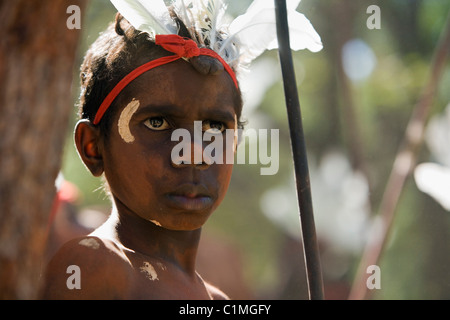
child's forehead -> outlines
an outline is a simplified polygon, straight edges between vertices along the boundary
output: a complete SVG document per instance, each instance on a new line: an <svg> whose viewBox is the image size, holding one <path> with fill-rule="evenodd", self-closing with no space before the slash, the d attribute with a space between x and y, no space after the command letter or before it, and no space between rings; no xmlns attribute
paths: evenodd
<svg viewBox="0 0 450 320"><path fill-rule="evenodd" d="M199 73L186 61L180 60L151 70L143 74L131 82L123 91L120 95L121 105L128 103L133 99L140 100L144 104L169 104L173 105L186 104L223 105L230 105L236 108L239 107L235 98L236 90L232 81L228 74L225 71L218 75L204 75Z"/></svg>

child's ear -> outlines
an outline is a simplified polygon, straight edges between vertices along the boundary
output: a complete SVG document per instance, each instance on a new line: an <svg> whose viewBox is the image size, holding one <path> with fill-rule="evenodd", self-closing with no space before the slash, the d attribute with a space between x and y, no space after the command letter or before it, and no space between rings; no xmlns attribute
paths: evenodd
<svg viewBox="0 0 450 320"><path fill-rule="evenodd" d="M76 124L74 137L76 146L79 154L83 162L92 174L97 177L101 176L103 172L103 160L102 155L99 148L100 138L99 129L93 125L90 121L86 120L81 120Z"/></svg>

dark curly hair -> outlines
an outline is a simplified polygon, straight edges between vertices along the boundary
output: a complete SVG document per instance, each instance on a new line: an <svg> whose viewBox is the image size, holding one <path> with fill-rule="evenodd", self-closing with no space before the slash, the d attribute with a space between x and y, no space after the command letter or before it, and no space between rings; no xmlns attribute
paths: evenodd
<svg viewBox="0 0 450 320"><path fill-rule="evenodd" d="M81 82L81 90L78 113L80 118L93 121L100 105L108 94L120 80L133 70L145 63L161 57L173 54L158 46L150 39L148 34L137 30L118 12L115 19L90 47L87 52L82 63L80 76ZM216 74L223 70L222 64L215 59L207 56L200 56L189 59L195 70L204 74ZM117 105L113 102L98 125L104 136L108 136L111 123L112 116L117 110ZM239 89L232 89L235 97L236 113L239 120L242 113L242 98ZM191 38L186 28L180 20L174 17L177 22L180 36ZM239 121L239 126L241 129L243 124Z"/></svg>

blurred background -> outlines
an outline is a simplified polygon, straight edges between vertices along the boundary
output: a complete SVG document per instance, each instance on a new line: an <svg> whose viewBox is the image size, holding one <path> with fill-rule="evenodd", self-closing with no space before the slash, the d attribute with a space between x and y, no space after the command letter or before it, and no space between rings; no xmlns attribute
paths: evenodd
<svg viewBox="0 0 450 320"><path fill-rule="evenodd" d="M297 10L306 15L322 38L323 50L317 53L302 51L293 53L308 153L315 221L320 251L326 299L348 299L355 283L364 283L369 275L358 279L358 266L367 267L361 260L372 230L385 241L376 263L380 268L380 289L370 290L358 299L450 299L450 108L450 65L447 59L439 65L439 78L432 83L433 95L422 121L415 125L424 137L411 148L412 166L401 183L394 189L400 193L392 211L392 218L386 225L376 228L384 211L385 191L391 174L402 167L402 163L394 169L394 160L405 145L407 127L432 76L432 65L450 8L450 1L440 0L379 1L321 0L302 0ZM245 104L243 117L247 122L247 129L280 129L279 172L270 176L259 175L262 165L236 164L227 196L222 204L205 225L198 260L199 272L235 299L308 299L301 233L282 80L277 51L268 51L254 61L250 71L241 81ZM68 237L91 230L106 218L111 204L103 192L101 179L93 178L78 158L73 141L79 78L78 71L87 48L114 17L115 11L108 0L91 0L84 11L73 85L74 106L65 145L59 182L62 204L54 217L53 232L48 253L52 253ZM227 13L234 17L244 12L251 0L230 1ZM374 12L367 13L369 5L377 5L380 10L379 29L369 29L368 21ZM243 141L238 148L248 148L248 142Z"/></svg>
<svg viewBox="0 0 450 320"><path fill-rule="evenodd" d="M315 220L321 256L326 299L347 299L354 283L359 262L368 239L369 230L376 217L396 155L404 138L409 119L430 76L432 60L450 8L450 2L438 0L384 1L303 0L298 8L311 22L321 37L324 47L320 53L302 51L293 53L308 153ZM227 197L205 226L199 257L199 272L235 299L304 299L308 297L297 202L282 80L277 51L268 51L254 61L250 72L241 79L245 103L243 119L247 121L247 129L280 129L279 172L272 176L260 176L261 165L236 164ZM381 271L381 289L371 290L369 299L450 299L450 208L443 206L431 191L422 191L411 174L403 186L385 247L377 263ZM426 126L427 137L417 151L417 163L430 162L450 167L450 118L445 112L450 100L450 64L446 61L434 95ZM108 212L109 203L101 189L101 181L91 177L76 155L70 130L68 134L62 170L64 178L80 190L75 204L82 217L86 218L91 210ZM92 0L84 16L78 66L87 47L113 18L115 10L107 0ZM227 13L234 17L244 12L251 1L230 1ZM367 8L374 4L379 6L379 29L368 29L368 21L374 12L367 12ZM443 181L438 188L448 203L450 196L450 183ZM239 148L250 148L244 141Z"/></svg>

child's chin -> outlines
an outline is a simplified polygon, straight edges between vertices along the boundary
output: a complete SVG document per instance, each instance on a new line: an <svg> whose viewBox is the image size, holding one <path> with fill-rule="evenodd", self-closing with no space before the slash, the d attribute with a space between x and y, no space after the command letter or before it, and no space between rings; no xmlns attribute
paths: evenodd
<svg viewBox="0 0 450 320"><path fill-rule="evenodd" d="M210 216L211 212L189 212L185 212L178 215L183 215L176 218L172 221L163 221L149 220L154 224L159 227L169 230L174 231L193 231L202 228Z"/></svg>

